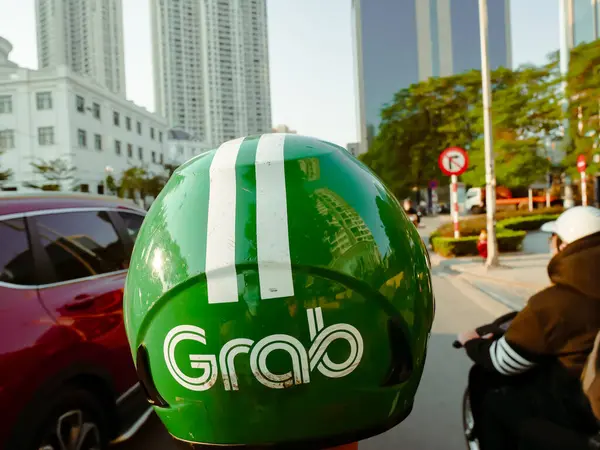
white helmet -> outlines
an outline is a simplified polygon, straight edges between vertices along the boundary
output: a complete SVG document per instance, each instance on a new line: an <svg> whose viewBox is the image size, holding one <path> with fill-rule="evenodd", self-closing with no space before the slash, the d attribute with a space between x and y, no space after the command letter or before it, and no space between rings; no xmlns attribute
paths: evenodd
<svg viewBox="0 0 600 450"><path fill-rule="evenodd" d="M557 234L561 240L567 243L571 243L575 241L591 235L600 232L600 209L588 206L577 206L569 209L561 214L556 221L548 222L543 225L541 230L550 233Z"/></svg>

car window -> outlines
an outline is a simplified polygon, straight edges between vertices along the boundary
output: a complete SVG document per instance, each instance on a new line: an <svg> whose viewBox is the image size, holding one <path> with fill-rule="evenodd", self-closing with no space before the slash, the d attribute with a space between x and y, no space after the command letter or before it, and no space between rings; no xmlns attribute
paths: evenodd
<svg viewBox="0 0 600 450"><path fill-rule="evenodd" d="M119 211L118 213L123 220L125 224L127 231L133 242L137 239L138 234L144 218L142 215L128 212Z"/></svg>
<svg viewBox="0 0 600 450"><path fill-rule="evenodd" d="M87 211L37 216L32 219L36 222L42 244L48 253L51 262L56 272L57 282L74 280L80 278L112 272L127 268L124 246L118 237L117 233L106 211Z"/></svg>
<svg viewBox="0 0 600 450"><path fill-rule="evenodd" d="M0 221L0 261L0 281L3 282L21 285L35 285L35 280L33 265L33 256L29 244L24 219L11 219L13 220Z"/></svg>

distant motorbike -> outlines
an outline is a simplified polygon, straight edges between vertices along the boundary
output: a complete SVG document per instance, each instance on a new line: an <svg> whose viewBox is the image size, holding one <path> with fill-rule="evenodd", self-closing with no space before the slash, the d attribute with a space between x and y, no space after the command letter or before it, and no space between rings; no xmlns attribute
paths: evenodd
<svg viewBox="0 0 600 450"><path fill-rule="evenodd" d="M544 420L540 419L535 421L535 433L539 434L539 430L544 430L545 440L552 444L548 444L548 449L564 448L568 448L572 450L600 450L600 433L593 436L586 436L579 433L554 424ZM462 407L463 429L468 450L481 450L479 439L475 425L476 419L471 408L470 386L467 386L463 396ZM489 334L493 335L491 339L498 339L503 336L518 312L517 311L506 314L500 317L490 324L477 328L477 333L481 336ZM462 348L462 344L458 341L454 341L452 345L457 349ZM557 442L561 443L557 447Z"/></svg>
<svg viewBox="0 0 600 450"><path fill-rule="evenodd" d="M420 217L418 213L416 214L409 214L409 218L415 227L418 227L420 223Z"/></svg>

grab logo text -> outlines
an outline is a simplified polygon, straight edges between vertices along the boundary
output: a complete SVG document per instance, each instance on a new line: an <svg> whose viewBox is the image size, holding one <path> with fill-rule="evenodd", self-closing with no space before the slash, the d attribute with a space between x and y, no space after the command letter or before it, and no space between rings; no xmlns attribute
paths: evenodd
<svg viewBox="0 0 600 450"><path fill-rule="evenodd" d="M325 327L321 308L307 309L307 316L311 345L307 350L297 338L283 334L270 335L256 342L250 339L238 338L228 342L221 348L217 360L217 355L189 354L190 368L203 370L201 376L190 376L185 374L177 364L175 357L175 351L178 344L186 339L206 344L206 333L202 328L191 325L181 325L172 329L165 338L163 350L167 368L176 381L182 386L193 391L204 391L213 387L218 380L220 372L224 389L228 391L239 391L238 379L235 367L235 357L243 353L249 354L251 370L257 380L266 387L276 389L286 388L292 385L310 383L311 374L315 369L328 378L341 378L353 372L360 363L363 355L363 340L361 334L354 326L347 324L336 324ZM283 374L272 373L267 366L267 358L270 353L277 350L289 353L291 369ZM345 361L338 363L332 361L327 354L328 347L336 340L344 340L348 342L351 351Z"/></svg>

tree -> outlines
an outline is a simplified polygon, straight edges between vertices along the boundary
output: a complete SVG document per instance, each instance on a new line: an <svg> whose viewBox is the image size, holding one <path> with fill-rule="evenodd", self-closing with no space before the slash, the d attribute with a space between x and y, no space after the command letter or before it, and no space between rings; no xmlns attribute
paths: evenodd
<svg viewBox="0 0 600 450"><path fill-rule="evenodd" d="M27 187L48 191L61 191L66 187L67 190L78 190L78 181L75 177L77 169L64 159L58 158L49 161L41 160L31 163L34 173L43 177L48 182L41 185L29 182L23 183Z"/></svg>
<svg viewBox="0 0 600 450"><path fill-rule="evenodd" d="M481 94L481 75L479 71L471 71L458 75L430 79L400 91L394 96L393 103L382 110L379 132L368 151L361 159L375 171L398 197L407 195L413 187L424 187L430 179L442 177L437 162L440 151L451 146L461 146L469 152L470 169L461 179L471 185L484 185L485 173L483 146L483 124ZM502 68L492 72L492 85L495 151L498 162L497 183L512 186L527 185L541 178L547 169L548 163L542 151L545 139L554 139L560 126L561 112L557 86L560 80L556 59L541 67L523 67L515 71Z"/></svg>
<svg viewBox="0 0 600 450"><path fill-rule="evenodd" d="M112 184L113 188L110 189L114 192L117 192L118 196L124 197L128 194L130 195L134 192L139 193L142 199L147 196L151 196L156 198L167 182L167 177L161 174L154 174L150 172L144 167L133 166L124 171L118 184L113 178L108 187Z"/></svg>
<svg viewBox="0 0 600 450"><path fill-rule="evenodd" d="M4 170L0 170L0 185L4 184L3 183L11 178L13 174L12 170L8 169ZM0 157L4 152L4 150L0 150Z"/></svg>
<svg viewBox="0 0 600 450"><path fill-rule="evenodd" d="M585 154L592 170L596 170L600 168L592 164L592 154L599 151L600 129L600 70L600 40L587 44L583 44L573 49L571 53L569 69L567 76L567 97L570 105L568 110L570 145L564 149L566 153L565 164L568 172L573 175L576 171L576 159L579 154Z"/></svg>

